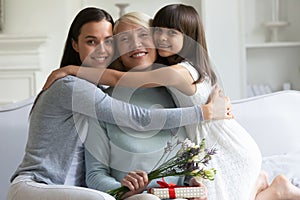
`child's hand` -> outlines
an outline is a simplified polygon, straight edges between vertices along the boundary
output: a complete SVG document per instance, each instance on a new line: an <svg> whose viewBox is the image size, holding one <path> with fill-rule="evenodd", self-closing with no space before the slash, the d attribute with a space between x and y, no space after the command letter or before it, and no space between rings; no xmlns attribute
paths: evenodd
<svg viewBox="0 0 300 200"><path fill-rule="evenodd" d="M217 84L212 91L212 92L206 104L202 106L203 117L205 121L223 119L232 119L233 117L232 113L231 112L231 105L229 97L223 96L222 90Z"/></svg>
<svg viewBox="0 0 300 200"><path fill-rule="evenodd" d="M198 179L194 177L190 180L189 185L192 186L201 186L199 187L203 188L203 195L201 197L197 198L191 198L188 200L207 200L207 189L206 187L203 183L198 180L196 180Z"/></svg>
<svg viewBox="0 0 300 200"><path fill-rule="evenodd" d="M127 192L122 198L126 198L135 194L138 194L143 192L146 188L148 184L148 177L147 173L141 170L138 170L130 172L122 179L121 184L123 186L125 186L129 188L131 192Z"/></svg>
<svg viewBox="0 0 300 200"><path fill-rule="evenodd" d="M74 71L76 71L78 67L77 66L73 66L71 65L69 66L63 67L55 70L53 71L52 72L48 77L45 84L44 85L42 89L45 90L47 90L55 81L68 75L74 75Z"/></svg>

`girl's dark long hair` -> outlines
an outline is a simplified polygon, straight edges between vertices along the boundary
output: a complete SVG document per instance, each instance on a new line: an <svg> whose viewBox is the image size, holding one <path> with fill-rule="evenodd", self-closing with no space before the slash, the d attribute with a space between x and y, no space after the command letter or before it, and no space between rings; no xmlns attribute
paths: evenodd
<svg viewBox="0 0 300 200"><path fill-rule="evenodd" d="M104 20L108 21L109 22L114 26L114 21L110 14L108 13L104 10L98 8L92 7L88 7L83 9L77 14L72 23L69 30L68 35L66 40L63 54L60 65L60 68L64 67L68 65L75 65L80 66L82 63L80 59L79 53L74 50L72 44L72 40L73 40L78 43L78 36L80 35L82 26L90 22L98 22ZM37 96L33 104L33 106L30 113L31 113L36 103L43 91L41 91Z"/></svg>
<svg viewBox="0 0 300 200"><path fill-rule="evenodd" d="M217 79L216 75L211 66L208 55L205 34L202 22L199 15L195 9L191 6L180 4L171 4L162 8L158 11L154 17L153 22L153 27L161 27L173 29L177 30L184 34L184 42L183 47L177 55L171 56L171 58L168 58L169 64L173 65L185 60L191 63L196 69L201 77L194 83L200 82L207 75L211 80L212 85L216 83Z"/></svg>

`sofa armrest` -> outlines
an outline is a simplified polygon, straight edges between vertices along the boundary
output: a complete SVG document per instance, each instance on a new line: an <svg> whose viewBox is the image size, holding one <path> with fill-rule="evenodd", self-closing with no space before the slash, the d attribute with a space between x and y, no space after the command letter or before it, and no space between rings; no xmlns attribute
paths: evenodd
<svg viewBox="0 0 300 200"><path fill-rule="evenodd" d="M25 147L27 140L29 120L29 113L31 109L34 99L34 97L26 100L11 104L0 106L0 138L1 136L0 145L0 158L1 162L0 179L0 199L6 199L6 195L10 184L10 178L20 163L25 151Z"/></svg>

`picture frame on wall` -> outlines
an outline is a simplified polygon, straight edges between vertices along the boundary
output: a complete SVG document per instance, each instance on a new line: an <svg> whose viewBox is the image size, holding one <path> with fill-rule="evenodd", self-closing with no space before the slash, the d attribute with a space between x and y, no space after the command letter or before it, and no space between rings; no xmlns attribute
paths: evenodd
<svg viewBox="0 0 300 200"><path fill-rule="evenodd" d="M4 27L4 0L0 0L0 32L2 32Z"/></svg>

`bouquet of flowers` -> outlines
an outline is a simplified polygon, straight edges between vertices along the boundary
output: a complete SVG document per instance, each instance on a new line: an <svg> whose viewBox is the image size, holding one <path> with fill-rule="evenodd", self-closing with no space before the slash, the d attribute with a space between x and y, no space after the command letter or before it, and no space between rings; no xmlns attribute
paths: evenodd
<svg viewBox="0 0 300 200"><path fill-rule="evenodd" d="M152 171L148 173L148 180L150 181L154 179L159 178L170 176L179 176L184 175L203 178L204 179L213 180L216 173L216 169L212 168L207 168L207 165L212 158L212 157L216 152L216 148L206 149L205 139L202 139L200 145L196 145L187 138L184 142L177 141L176 145L168 143L163 155L157 164ZM128 187L122 186L119 188L107 191L110 195L114 196L118 200L120 200L125 193L129 191ZM181 144L181 147L178 152L174 156L169 159L164 161L161 165L157 166L162 161L174 150L176 146Z"/></svg>

